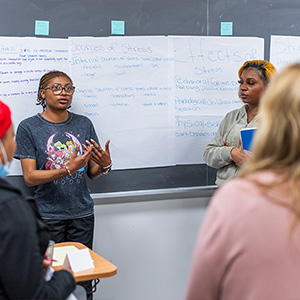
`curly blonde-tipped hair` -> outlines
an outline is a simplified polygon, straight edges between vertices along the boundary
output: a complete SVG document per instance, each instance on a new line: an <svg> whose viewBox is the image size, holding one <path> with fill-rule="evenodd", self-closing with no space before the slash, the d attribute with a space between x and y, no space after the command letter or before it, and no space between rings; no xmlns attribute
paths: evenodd
<svg viewBox="0 0 300 300"><path fill-rule="evenodd" d="M276 68L269 62L265 60L254 60L250 61L246 61L243 65L239 70L238 73L238 75L240 78L242 73L245 69L252 68L256 69L260 71L260 75L258 72L258 76L261 78L265 85L267 85L268 84L271 77L276 71Z"/></svg>
<svg viewBox="0 0 300 300"><path fill-rule="evenodd" d="M300 221L300 196L298 190L300 175L300 92L299 88L300 84L300 64L298 63L287 67L273 77L260 101L260 116L258 122L258 128L253 143L253 156L242 166L240 176L244 177L260 170L273 170L281 175L281 182L287 182L290 189L291 201L289 206L295 214L295 221ZM268 187L272 188L272 184Z"/></svg>

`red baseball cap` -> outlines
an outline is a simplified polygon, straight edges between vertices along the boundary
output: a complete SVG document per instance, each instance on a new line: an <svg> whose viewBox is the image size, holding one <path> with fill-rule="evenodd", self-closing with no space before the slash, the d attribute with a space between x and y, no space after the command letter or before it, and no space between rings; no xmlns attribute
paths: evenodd
<svg viewBox="0 0 300 300"><path fill-rule="evenodd" d="M5 135L12 122L11 119L11 112L9 107L1 101L0 102L0 139Z"/></svg>

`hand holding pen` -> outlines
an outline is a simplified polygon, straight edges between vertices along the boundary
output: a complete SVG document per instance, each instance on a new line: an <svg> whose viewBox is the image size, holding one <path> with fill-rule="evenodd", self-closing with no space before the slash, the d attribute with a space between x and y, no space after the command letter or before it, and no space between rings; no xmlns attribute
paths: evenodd
<svg viewBox="0 0 300 300"><path fill-rule="evenodd" d="M52 264L52 259L51 255L47 252L45 252L44 258L42 264L44 276L46 274L48 267L50 267Z"/></svg>

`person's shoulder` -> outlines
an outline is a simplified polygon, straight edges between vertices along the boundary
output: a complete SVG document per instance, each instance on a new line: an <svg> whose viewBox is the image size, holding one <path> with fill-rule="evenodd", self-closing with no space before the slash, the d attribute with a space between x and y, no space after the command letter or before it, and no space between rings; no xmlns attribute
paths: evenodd
<svg viewBox="0 0 300 300"><path fill-rule="evenodd" d="M19 126L23 126L24 127L29 126L34 124L40 120L39 114L37 114L32 116L31 116L24 119L19 123Z"/></svg>
<svg viewBox="0 0 300 300"><path fill-rule="evenodd" d="M220 190L224 190L225 193L233 193L247 189L251 189L253 186L253 182L247 177L244 178L236 177L224 183L225 184L220 187Z"/></svg>
<svg viewBox="0 0 300 300"><path fill-rule="evenodd" d="M249 205L256 205L261 203L262 198L265 198L265 189L263 192L263 186L272 186L272 192L277 189L280 193L282 187L278 188L278 182L280 182L280 175L270 170L264 170L258 171L244 177L238 177L231 179L226 182L217 190L215 194L217 202L223 202L222 199L226 199L227 204L232 205L235 207Z"/></svg>
<svg viewBox="0 0 300 300"><path fill-rule="evenodd" d="M18 197L22 196L22 195L21 191L12 185L4 179L1 178L0 181L0 188L1 194L0 201L5 201L8 199L15 198L13 197Z"/></svg>
<svg viewBox="0 0 300 300"><path fill-rule="evenodd" d="M93 124L92 122L87 116L70 112L72 118L72 122L76 122L78 124L85 124L85 126L88 126Z"/></svg>
<svg viewBox="0 0 300 300"><path fill-rule="evenodd" d="M221 128L228 128L226 127L231 126L232 123L238 121L236 120L240 119L243 114L243 112L244 108L242 107L243 108L235 109L226 113L220 124Z"/></svg>
<svg viewBox="0 0 300 300"><path fill-rule="evenodd" d="M0 204L1 232L14 238L18 238L18 237L27 235L27 234L31 235L32 231L35 231L36 222L33 210L32 209L27 201L23 195L16 194L12 194L7 198L1 198Z"/></svg>
<svg viewBox="0 0 300 300"><path fill-rule="evenodd" d="M235 118L237 116L245 113L245 108L243 105L241 108L235 109L231 111L228 112L225 116L225 118Z"/></svg>
<svg viewBox="0 0 300 300"><path fill-rule="evenodd" d="M255 200L257 195L255 195L258 190L256 186L255 182L248 177L242 178L237 177L229 180L222 185L216 192L213 197L213 201L214 201L216 205L220 206L227 210L233 209L234 210L238 210L242 207L246 205L251 205L253 199Z"/></svg>
<svg viewBox="0 0 300 300"><path fill-rule="evenodd" d="M72 112L70 112L71 115L73 119L87 121L87 122L91 122L91 121L87 116L79 114Z"/></svg>
<svg viewBox="0 0 300 300"><path fill-rule="evenodd" d="M0 208L1 218L7 217L12 220L12 215L13 213L14 217L19 216L20 221L21 220L25 220L27 223L25 216L27 216L27 213L29 210L31 215L31 211L27 202L27 201L21 192L21 191L11 185L4 179L0 179Z"/></svg>

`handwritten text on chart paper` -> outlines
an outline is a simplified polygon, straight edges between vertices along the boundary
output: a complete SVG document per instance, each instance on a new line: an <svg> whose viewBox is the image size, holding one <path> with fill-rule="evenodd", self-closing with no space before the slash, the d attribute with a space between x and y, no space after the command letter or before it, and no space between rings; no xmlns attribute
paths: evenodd
<svg viewBox="0 0 300 300"><path fill-rule="evenodd" d="M220 122L227 112L243 105L238 98L238 79L237 72L244 60L263 58L263 39L257 38L219 37L187 37L143 36L145 37L105 37L101 38L85 37L71 37L67 39L12 38L4 37L0 38L0 96L11 106L15 127L24 118L40 112L41 108L35 105L39 81L42 75L51 70L61 70L70 75L76 87L71 110L89 117L94 124L102 144L111 139L111 151L114 158L114 169L151 167L180 164L203 163L202 154L206 145L215 135ZM184 155L188 149L189 155Z"/></svg>

